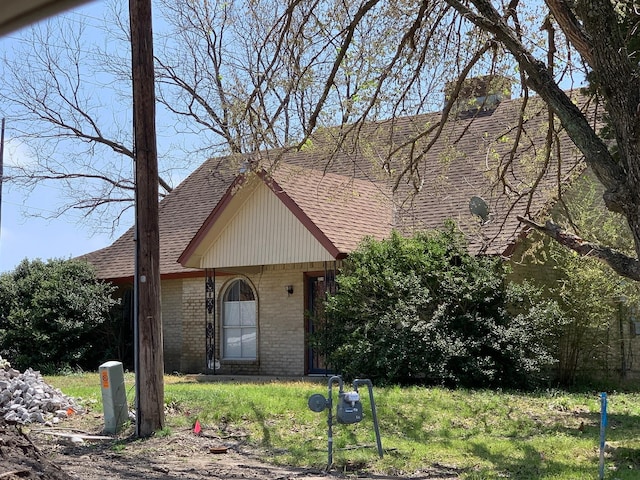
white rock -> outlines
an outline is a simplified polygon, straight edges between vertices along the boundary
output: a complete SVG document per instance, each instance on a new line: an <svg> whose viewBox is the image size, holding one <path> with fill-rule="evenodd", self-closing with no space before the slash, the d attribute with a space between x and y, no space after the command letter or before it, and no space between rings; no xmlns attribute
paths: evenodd
<svg viewBox="0 0 640 480"><path fill-rule="evenodd" d="M4 415L4 419L9 422L18 422L19 420L19 416L13 411L11 411Z"/></svg>
<svg viewBox="0 0 640 480"><path fill-rule="evenodd" d="M29 369L22 373L8 366L3 369L0 357L0 416L11 422L28 423L33 422L44 423L59 422L60 418L66 418L68 408L72 408L76 411L82 411L72 399L67 397L59 390L52 387L45 382L39 372Z"/></svg>

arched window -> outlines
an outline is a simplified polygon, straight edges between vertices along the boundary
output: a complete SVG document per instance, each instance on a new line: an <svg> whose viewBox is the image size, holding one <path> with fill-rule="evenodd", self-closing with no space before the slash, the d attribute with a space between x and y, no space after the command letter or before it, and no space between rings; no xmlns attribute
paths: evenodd
<svg viewBox="0 0 640 480"><path fill-rule="evenodd" d="M255 297L251 287L245 280L239 279L232 282L225 291L223 299L223 359L255 360L257 356L257 338L256 305Z"/></svg>

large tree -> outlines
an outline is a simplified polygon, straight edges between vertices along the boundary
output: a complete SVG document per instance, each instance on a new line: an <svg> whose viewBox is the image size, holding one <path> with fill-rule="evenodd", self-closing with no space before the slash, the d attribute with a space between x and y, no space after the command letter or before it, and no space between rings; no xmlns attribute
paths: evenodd
<svg viewBox="0 0 640 480"><path fill-rule="evenodd" d="M559 119L563 127L583 154L586 161L606 189L604 197L608 210L625 215L634 238L636 254L640 254L640 161L638 147L640 92L638 76L638 36L637 29L640 18L632 2L621 2L606 0L580 0L575 2L562 0L546 0L549 16L558 26L566 41L580 56L592 87L605 110L607 129L599 132L561 89L553 73L553 66L538 59L526 44L519 30L518 2L512 2L499 9L492 2L485 0L472 0L465 3L454 0L446 1L477 28L488 33L514 58L522 72L525 85L535 90ZM606 262L621 275L640 280L640 264L637 258L629 257L603 246L584 241L580 237L564 232L556 224L539 225L531 224L579 253L596 257Z"/></svg>
<svg viewBox="0 0 640 480"><path fill-rule="evenodd" d="M47 262L39 260L29 261L24 259L14 271L0 275L0 353L19 369L31 367L53 373L63 369L95 369L101 363L109 359L111 345L103 334L110 321L110 310L116 303L111 296L114 290L113 286L96 279L92 266L83 261L54 259Z"/></svg>
<svg viewBox="0 0 640 480"><path fill-rule="evenodd" d="M244 1L216 2L208 0L158 1L163 23L156 23L156 62L159 102L165 112L163 133L193 141L182 159L202 159L193 152L251 154L272 147L303 148L321 126L342 125L336 148L367 122L441 110L441 121L429 125L388 156L412 152L405 168L395 171L410 181L419 171L451 113L467 76L503 74L519 82L524 108L535 92L548 108L548 133L541 175L558 159L557 140L560 130L569 135L605 189L605 201L610 211L624 216L634 238L636 253L640 251L640 163L638 159L638 111L640 103L637 26L640 19L632 3L607 0L554 0L538 1L443 0L439 1L373 0L346 2L335 0ZM64 161L41 146L40 176L32 171L30 179L47 178L53 164L69 169L69 158L75 153L76 169L61 176L70 183L78 176L107 187L88 208L94 208L105 200L128 201L130 188L121 166L99 169L104 178L91 171L97 164L87 155L96 152L129 161L131 132L96 93L95 82L105 89L128 84L128 61L110 43L89 52L85 43L69 37L66 45L52 40L77 29L59 28L56 35L40 35L20 57L6 57L2 102L33 142L53 137L46 145L52 149L62 135L77 138L86 149L64 148ZM605 260L620 275L640 280L640 264L636 257L619 254L606 246L590 242L553 224L540 225L529 218L523 220L577 251ZM602 115L597 123L571 100L565 89L587 83ZM92 59L92 85L83 78L82 57L60 62L69 52ZM511 138L515 145L526 137L524 123L515 126ZM535 183L517 192L520 197L533 194ZM514 192L514 185L505 185L507 176L498 174L504 188ZM161 162L161 170L178 159L174 151L170 162ZM446 104L441 92L449 85ZM504 158L505 172L512 159Z"/></svg>

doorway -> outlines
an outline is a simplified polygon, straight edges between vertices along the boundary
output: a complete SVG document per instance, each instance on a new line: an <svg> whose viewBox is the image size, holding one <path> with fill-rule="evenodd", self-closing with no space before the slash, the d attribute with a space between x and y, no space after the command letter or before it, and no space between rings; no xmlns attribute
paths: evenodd
<svg viewBox="0 0 640 480"><path fill-rule="evenodd" d="M331 373L327 365L325 357L320 351L322 349L314 348L314 343L318 341L322 342L322 334L326 328L326 320L324 308L324 303L327 293L333 291L334 285L334 275L332 271L319 274L306 274L305 289L305 305L306 335L307 339L306 346L306 361L305 369L307 374L327 374Z"/></svg>

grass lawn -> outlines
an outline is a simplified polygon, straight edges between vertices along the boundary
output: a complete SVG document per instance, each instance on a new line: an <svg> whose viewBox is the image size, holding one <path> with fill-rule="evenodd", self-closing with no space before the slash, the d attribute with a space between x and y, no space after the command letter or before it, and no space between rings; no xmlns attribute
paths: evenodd
<svg viewBox="0 0 640 480"><path fill-rule="evenodd" d="M600 420L600 403L599 392L580 394L553 391L531 394L425 388L373 388L385 456L378 458L367 388L359 387L366 419L356 425L334 425L334 467L393 475L411 474L435 465L463 469L462 479L473 480L503 478L565 480L598 479ZM190 377L166 376L165 381L165 402L168 408L165 433L174 428L190 426L197 418L205 430L213 433L234 432L246 435L249 442L265 452L265 460L273 463L323 468L327 462L327 411L315 414L307 406L308 397L316 392L327 396L327 383L286 382L259 384L235 383L198 383ZM640 479L640 394L610 392L605 478L625 480ZM101 394L98 373L45 378L68 395L81 398L95 411L101 411ZM128 373L125 378L129 401L133 402L134 377ZM337 385L333 385L334 403L337 398Z"/></svg>

